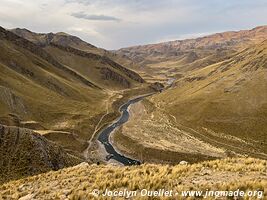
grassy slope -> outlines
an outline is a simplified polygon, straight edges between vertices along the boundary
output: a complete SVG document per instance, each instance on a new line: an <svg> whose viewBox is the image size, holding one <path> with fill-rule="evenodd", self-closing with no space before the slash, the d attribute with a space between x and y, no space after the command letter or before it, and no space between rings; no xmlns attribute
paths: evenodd
<svg viewBox="0 0 267 200"><path fill-rule="evenodd" d="M104 100L109 96L96 88L91 88L73 80L68 80L61 76L70 77L63 72L59 72L52 66L48 63L26 51L9 43L5 43L5 45L10 45L11 48L3 47L1 53L3 59L9 58L12 53L12 61L17 67L8 66L8 62L1 62L0 66L1 70L1 76L0 80L2 93L1 94L1 123L25 127L20 123L23 121L35 121L47 129L67 131L75 133L76 143L69 149L80 151L85 148L85 142L90 136L98 119L98 115L105 111L105 104ZM20 118L17 123L14 123L14 117L9 116L11 112ZM47 70L35 65L36 61L47 68ZM68 140L60 142L64 145L70 146Z"/></svg>
<svg viewBox="0 0 267 200"><path fill-rule="evenodd" d="M102 193L106 188L113 191L126 189L140 191L141 189L154 190L158 190L163 188L166 190L173 190L181 193L184 190L201 190L206 191L206 189L213 190L235 190L239 189L244 191L251 190L257 190L264 191L264 195L267 196L266 189L267 184L266 179L266 161L250 158L242 159L236 158L222 160L208 161L192 165L178 165L174 166L164 165L155 165L147 164L139 166L126 167L122 167L107 165L102 166L90 165L83 163L77 166L60 170L56 172L51 172L15 181L10 182L0 186L0 194L3 199L16 199L28 195L27 198L48 199L62 199L67 198L72 200L77 199L108 199L103 197L94 197L90 194L93 189L97 189ZM161 199L181 199L181 196L170 198L158 198ZM141 198L140 195L138 199L147 199L149 197ZM207 199L215 199L213 197ZM115 198L118 199L125 199L123 198Z"/></svg>
<svg viewBox="0 0 267 200"><path fill-rule="evenodd" d="M82 51L108 57L118 63L128 68L135 69L137 69L137 66L128 58L107 50L100 48L97 47L91 44L86 42L75 36L65 33L59 32L61 33L35 33L25 29L16 28L11 30L14 33L34 43L45 46L49 43L51 42L60 45L64 46L68 46Z"/></svg>
<svg viewBox="0 0 267 200"><path fill-rule="evenodd" d="M229 143L235 138L227 137L230 135L244 140L250 144L254 150L257 149L265 153L267 152L266 124L267 100L267 87L266 83L267 63L266 57L267 53L267 43L266 41L258 45L253 46L240 52L230 59L195 71L186 77L176 82L176 87L152 98L152 101L166 113L171 115L176 122L203 132L219 140L225 139Z"/></svg>
<svg viewBox="0 0 267 200"><path fill-rule="evenodd" d="M131 117L130 121L114 134L114 142L118 148L125 153L141 160L153 162L167 162L176 163L182 160L186 160L190 162L197 162L202 160L228 156L232 156L236 154L246 154L257 157L267 159L267 140L266 135L267 97L266 70L267 41L260 44L251 46L236 54L231 58L221 62L196 70L182 78L178 79L173 87L159 94L153 96L147 100L132 106Z"/></svg>
<svg viewBox="0 0 267 200"><path fill-rule="evenodd" d="M96 66L99 62L73 55L70 55L66 52L61 52L57 49L63 57L72 56L71 66L64 66L51 57L39 47L2 29L1 28L0 59L0 83L1 87L0 100L0 123L8 125L12 125L37 129L58 130L62 132L51 131L46 137L53 140L66 147L69 151L82 152L86 147L86 141L90 138L94 131L95 126L99 120L106 112L106 102L110 94L100 89L91 82L94 77L99 79L95 82L102 86L108 86L109 89L121 89L125 87L118 82L114 82L111 80L103 80L104 84L101 85L101 79L100 74L87 74L82 72L86 71L95 70ZM139 85L134 81L129 78L127 79L137 87ZM79 66L76 72L75 66Z"/></svg>
<svg viewBox="0 0 267 200"><path fill-rule="evenodd" d="M99 86L103 88L114 90L119 89L124 89L128 87L133 87L138 85L137 82L133 81L122 72L116 69L113 69L112 67L105 63L101 62L101 60L88 58L73 54L74 53L67 52L54 47L48 46L47 48L46 46L46 51L50 52L56 59L66 66L67 66L82 74L90 80ZM101 68L104 68L102 67L106 67L108 68L115 73L114 77L104 78L104 74L101 73ZM130 85L125 84L126 82L130 84ZM117 80L116 78L117 75Z"/></svg>
<svg viewBox="0 0 267 200"><path fill-rule="evenodd" d="M85 53L58 47L54 45L50 45L45 48L30 42L5 30L0 27L0 124L29 128L62 146L67 152L83 159L83 153L88 145L87 141L96 133L96 125L101 127L113 120L119 115L118 108L121 104L133 96L152 91L147 84L140 85L143 80L135 73L127 69L104 57L98 55ZM3 171L8 170L17 178L24 175L29 175L31 171L26 169L24 174L13 173L10 167L7 168L3 167ZM42 164L35 167L41 170L34 171L37 173L47 170ZM24 167L22 163L27 162L22 156L21 162L16 164L19 169ZM103 75L101 72L102 67L109 69L108 73ZM28 140L21 140L21 146L28 144ZM23 147L22 151L18 151L18 155L23 154ZM33 142L38 139L33 138ZM125 82L131 85L124 84ZM98 121L102 119L101 123Z"/></svg>

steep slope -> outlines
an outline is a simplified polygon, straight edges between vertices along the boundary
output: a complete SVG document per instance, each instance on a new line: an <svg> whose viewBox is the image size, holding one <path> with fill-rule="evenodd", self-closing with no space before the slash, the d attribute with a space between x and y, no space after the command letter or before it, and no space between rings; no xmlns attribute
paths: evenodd
<svg viewBox="0 0 267 200"><path fill-rule="evenodd" d="M105 56L79 50L79 49L50 42L46 44L34 41L34 43L0 27L0 124L9 125L32 129L50 140L54 141L63 147L67 152L80 157L84 156L83 151L87 148L89 139L92 142L92 137L96 135L97 127L115 119L119 115L118 108L121 102L125 101L133 95L152 90L137 73L124 67ZM70 41L66 40L64 44L65 45Z"/></svg>
<svg viewBox="0 0 267 200"><path fill-rule="evenodd" d="M266 134L267 128L266 124L267 108L267 83L266 79L267 75L267 41L257 45L251 46L237 54L230 59L195 71L188 76L176 82L176 87L156 97L152 98L154 102L168 114L174 116L176 122L195 129L216 140L234 144L236 140L241 139L239 146L242 149L245 145L248 149L252 149L246 153L263 152L266 159L267 147L267 139ZM168 103L166 105L166 99L168 99Z"/></svg>
<svg viewBox="0 0 267 200"><path fill-rule="evenodd" d="M49 52L60 62L65 65L75 70L94 82L95 83L104 88L115 89L120 89L136 87L139 83L144 83L143 79L136 73L118 64L109 58L107 57L78 50L74 48L70 47L65 47L52 43L44 49ZM90 69L86 68L86 66L90 66Z"/></svg>
<svg viewBox="0 0 267 200"><path fill-rule="evenodd" d="M88 78L75 70L61 63L43 49L36 45L4 29L0 29L0 112L0 124L12 125L40 130L53 130L54 136L49 135L49 138L56 138L59 143L75 153L81 153L86 147L87 141L94 132L94 128L101 116L106 113L106 102L109 97L107 93ZM69 135L73 138L70 146L70 140L66 139ZM55 132L55 130L64 132L60 132Z"/></svg>
<svg viewBox="0 0 267 200"><path fill-rule="evenodd" d="M236 52L252 44L258 43L266 39L267 39L267 26L260 26L251 30L235 31L213 34L213 35L192 39L180 40L148 45L124 48L114 52L116 53L130 58L135 62L143 66L142 70L150 73L148 74L154 73L154 75L160 75L159 71L162 73L166 73L174 76L181 75L196 68L200 68L226 59L232 56Z"/></svg>
<svg viewBox="0 0 267 200"><path fill-rule="evenodd" d="M17 28L15 29L11 29L10 31L38 45L39 46L46 46L50 44L51 43L57 44L63 46L68 46L74 48L91 53L99 54L100 55L105 54L106 50L99 48L98 48L91 44L85 42L80 39L80 38L61 32L55 34L53 33L43 34L45 33L35 33L26 29L23 29Z"/></svg>
<svg viewBox="0 0 267 200"><path fill-rule="evenodd" d="M50 33L46 34L40 33L35 33L30 31L26 29L20 29L19 28L10 30L14 33L30 41L43 48L52 55L59 59L61 63L68 66L70 60L72 64L69 68L75 68L79 72L83 74L90 79L94 79L96 83L110 89L114 87L120 88L131 87L136 85L135 81L143 83L142 79L139 75L134 72L129 70L123 66L125 64L127 68L131 63L127 60L122 58L122 57L103 49L94 46L86 42L75 36L70 35L65 33ZM91 70L89 70L85 67L89 65ZM122 65L120 65L114 61L119 61ZM115 84L109 84L115 81ZM102 82L103 80L106 84ZM133 79L134 81L130 80Z"/></svg>
<svg viewBox="0 0 267 200"><path fill-rule="evenodd" d="M16 179L23 177L53 170L57 170L65 167L72 166L82 161L79 158L72 156L67 153L61 148L50 142L42 136L27 129L22 129L15 127L9 127L0 125L0 155L1 159L0 164L0 183L5 182L9 180Z"/></svg>
<svg viewBox="0 0 267 200"><path fill-rule="evenodd" d="M49 107L58 107L58 103L60 103L67 108L71 101L78 101L92 103L96 100L92 95L93 93L97 99L97 97L104 97L105 95L100 88L80 74L72 69L62 65L49 54L45 51L32 43L9 32L2 29L0 29L0 36L1 42L0 47L1 51L0 56L1 78L2 103L11 104L5 108L15 112L17 104L18 104L25 108L24 112L18 113L23 115L23 113L28 115L26 107L21 105L26 101L37 102L28 107L34 108L37 103L38 105L38 109L42 109L42 103L49 111ZM16 103L16 99L20 99L18 103ZM53 98L54 102L51 101ZM62 104L65 100L66 102Z"/></svg>
<svg viewBox="0 0 267 200"><path fill-rule="evenodd" d="M27 178L16 181L12 181L0 186L0 195L5 199L72 199L137 199L203 199L224 199L245 198L243 197L235 197L229 192L227 196L220 192L213 193L212 191L243 191L246 199L264 199L267 195L266 190L267 184L266 167L267 163L263 160L248 158L236 158L234 159L217 160L191 165L177 165L173 166L165 165L155 165L147 164L139 166L121 167L108 165L104 166L88 165L87 163L83 163L74 167L63 169L56 172L50 172ZM113 196L104 196L106 190L113 192ZM163 196L163 189L172 193L167 193ZM202 194L196 194L192 191L202 191ZM129 197L127 198L125 190L129 192ZM206 191L210 191L209 195L205 196ZM150 191L149 195L144 190ZM191 191L190 194L185 191Z"/></svg>

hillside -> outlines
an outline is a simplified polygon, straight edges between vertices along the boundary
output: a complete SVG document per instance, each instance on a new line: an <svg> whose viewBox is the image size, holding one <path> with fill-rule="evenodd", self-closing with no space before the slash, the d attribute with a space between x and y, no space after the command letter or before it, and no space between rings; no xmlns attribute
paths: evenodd
<svg viewBox="0 0 267 200"><path fill-rule="evenodd" d="M51 142L50 142L42 136L28 129L23 129L16 127L9 127L0 125L0 155L1 159L0 164L0 183L6 182L13 179L17 179L23 177L53 170L57 170L66 167L72 166L81 162L81 159L73 156L65 152L62 148Z"/></svg>
<svg viewBox="0 0 267 200"><path fill-rule="evenodd" d="M178 77L182 76L187 72L189 72L197 68L201 68L229 58L235 53L242 49L246 48L249 45L255 44L267 39L267 26L261 26L250 30L234 31L219 33L194 39L177 40L168 42L123 48L114 52L118 54L126 56L141 66L140 70L142 70L148 74L153 74L158 76L158 78L162 77L162 73L164 73L168 76L174 76ZM149 80L153 78L147 75L143 77Z"/></svg>
<svg viewBox="0 0 267 200"><path fill-rule="evenodd" d="M57 46L70 47L74 49L89 53L98 55L99 56L104 56L118 63L123 66L127 67L128 68L137 68L135 64L128 58L104 49L102 48L97 47L89 43L84 41L77 37L66 33L61 32L57 33L36 33L26 29L15 28L17 29L11 29L10 31L38 45L38 46L45 47L49 46L51 44L56 44Z"/></svg>
<svg viewBox="0 0 267 200"><path fill-rule="evenodd" d="M0 100L0 118L1 124L12 125L40 130L48 129L49 130L55 130L68 131L75 130L76 138L78 134L80 138L80 147L84 145L88 136L83 130L93 130L95 122L91 119L102 112L105 112L105 108L100 105L105 104L104 100L108 97L99 87L75 71L63 65L56 60L49 54L41 48L28 41L2 29L1 28L0 41L0 53L0 83L1 87ZM103 98L103 101L98 100Z"/></svg>
<svg viewBox="0 0 267 200"><path fill-rule="evenodd" d="M40 33L35 33L30 31L26 29L20 29L19 28L10 30L14 33L32 42L47 52L63 65L73 69L85 77L101 87L111 89L117 89L130 88L138 85L135 83L142 83L144 82L140 76L136 73L126 68L112 60L113 57L115 58L117 56L111 56L112 58L109 58L110 53L104 49L98 48L86 42L75 36L70 35L65 33L50 33L46 34ZM90 66L89 70L85 65L86 66Z"/></svg>
<svg viewBox="0 0 267 200"><path fill-rule="evenodd" d="M152 199L148 195L141 197L141 191L145 189L151 191L159 191L161 188L168 191L173 190L172 196L167 197L160 196L156 197L154 192L154 198L161 199L182 199L189 198L189 194L185 191L203 191L202 198L206 191L233 191L240 190L247 194L246 198L251 199L262 198L267 195L266 190L267 184L266 167L267 163L263 160L248 158L235 158L222 160L208 161L192 165L175 165L177 166L147 164L139 166L123 167L108 165L90 165L83 163L74 167L64 169L54 172L50 172L27 178L16 181L12 181L0 186L0 194L3 199L61 199L67 198L71 200L78 199L111 199L111 197L106 197L102 196L106 189L112 191L138 191L130 197L134 199ZM215 199L214 193L212 193L205 199ZM100 194L93 197L92 192L97 190ZM126 199L125 195L114 199ZM219 199L228 199L234 197L222 197ZM252 191L253 195L248 192Z"/></svg>
<svg viewBox="0 0 267 200"><path fill-rule="evenodd" d="M57 33L50 33L44 34L46 33L36 33L26 29L17 28L9 30L19 36L24 38L40 46L44 47L52 43L60 45L65 47L68 46L74 48L91 53L100 54L104 54L105 50L97 47L91 44L87 43L79 38L75 36L70 35L66 33L61 32Z"/></svg>
<svg viewBox="0 0 267 200"><path fill-rule="evenodd" d="M181 158L191 162L204 159L211 159L242 154L267 159L267 139L266 135L267 127L267 91L267 40L259 44L253 45L237 53L232 57L224 61L195 70L176 81L171 88L157 95L152 96L148 100L132 106L132 117L129 123L124 126L114 136L114 142L120 150L144 161L169 162L179 162Z"/></svg>
<svg viewBox="0 0 267 200"><path fill-rule="evenodd" d="M214 132L229 135L240 138L246 141L267 154L266 122L267 102L267 86L266 82L267 72L267 40L257 45L253 45L238 53L230 59L224 61L195 71L186 77L176 82L176 87L158 96L153 99L159 107L164 108L164 111L172 115L177 119L177 123L181 123L192 127L197 126L202 130L206 130L211 134ZM165 99L168 99L169 103L165 104Z"/></svg>
<svg viewBox="0 0 267 200"><path fill-rule="evenodd" d="M0 27L0 124L20 127L32 129L60 145L68 152L83 158L83 151L87 148L89 139L95 134L96 126L103 126L99 121L101 119L103 124L113 120L119 115L117 108L120 104L113 105L113 103L126 101L130 97L151 90L141 77L135 72L124 67L107 57L96 54L83 51L68 46L64 46L54 43L48 43L50 45L36 44Z"/></svg>
<svg viewBox="0 0 267 200"><path fill-rule="evenodd" d="M266 26L246 31L228 32L195 39L129 48L117 51L121 57L89 44L76 37L63 33L38 34L24 29L15 29L10 32L0 27L0 123L15 127L0 126L0 155L2 159L0 163L1 181L6 183L0 187L0 197L4 199L75 199L93 199L91 192L96 189L102 192L106 189L150 190L173 189L178 192L189 190L250 190L261 191L266 188L267 130L267 53ZM154 92L154 94L130 106L121 121L127 122L107 135L115 152L144 163L139 166L120 166L114 155L106 152L103 145L95 139L100 131L112 130L120 122L113 121L120 115L121 105L134 97ZM124 54L143 66L138 70L143 70L142 76L117 62ZM65 168L85 161L99 165L83 163L71 168ZM143 78L149 82L160 81L149 85ZM164 82L167 87L163 90L163 86L160 82ZM7 182L8 180L21 179L16 181Z"/></svg>

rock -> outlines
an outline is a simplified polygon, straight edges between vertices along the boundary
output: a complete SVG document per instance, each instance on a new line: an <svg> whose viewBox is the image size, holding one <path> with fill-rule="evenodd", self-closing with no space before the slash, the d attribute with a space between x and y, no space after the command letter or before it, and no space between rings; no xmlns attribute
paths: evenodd
<svg viewBox="0 0 267 200"><path fill-rule="evenodd" d="M154 83L152 83L149 87L158 92L160 92L164 89L164 85L162 83L156 82Z"/></svg>
<svg viewBox="0 0 267 200"><path fill-rule="evenodd" d="M29 194L25 196L24 196L18 199L21 200L32 200L33 199L35 195L33 194Z"/></svg>
<svg viewBox="0 0 267 200"><path fill-rule="evenodd" d="M188 162L186 161L182 161L178 164L183 165L188 165Z"/></svg>
<svg viewBox="0 0 267 200"><path fill-rule="evenodd" d="M67 195L71 194L71 190L63 190L63 194L66 196L69 196Z"/></svg>
<svg viewBox="0 0 267 200"><path fill-rule="evenodd" d="M78 163L77 167L88 167L90 165L86 162L83 162L79 164Z"/></svg>
<svg viewBox="0 0 267 200"><path fill-rule="evenodd" d="M209 170L204 170L201 175L203 176L207 175L211 175L212 172Z"/></svg>
<svg viewBox="0 0 267 200"><path fill-rule="evenodd" d="M194 184L198 184L202 181L198 180L192 180L192 183Z"/></svg>
<svg viewBox="0 0 267 200"><path fill-rule="evenodd" d="M28 185L27 184L23 184L18 187L18 191L21 192L25 190L27 186L28 188Z"/></svg>

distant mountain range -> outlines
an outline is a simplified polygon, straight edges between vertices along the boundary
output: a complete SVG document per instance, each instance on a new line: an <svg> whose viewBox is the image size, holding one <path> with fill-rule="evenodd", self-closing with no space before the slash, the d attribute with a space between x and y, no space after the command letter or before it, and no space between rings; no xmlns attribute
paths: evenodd
<svg viewBox="0 0 267 200"><path fill-rule="evenodd" d="M219 33L194 39L179 40L155 44L151 44L140 46L136 46L120 49L114 52L131 59L138 65L140 70L156 75L164 72L168 75L179 75L184 74L184 72L190 71L196 68L200 68L214 63L219 62L231 57L235 53L249 45L256 44L267 39L267 26L260 26L250 30L234 31Z"/></svg>

